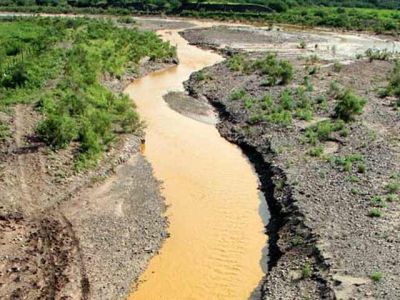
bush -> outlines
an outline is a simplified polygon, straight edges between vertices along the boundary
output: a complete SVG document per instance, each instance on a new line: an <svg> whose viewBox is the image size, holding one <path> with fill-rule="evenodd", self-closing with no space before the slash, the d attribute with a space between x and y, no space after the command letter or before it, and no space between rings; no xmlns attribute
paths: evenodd
<svg viewBox="0 0 400 300"><path fill-rule="evenodd" d="M400 182L396 180L392 180L394 181L390 181L386 186L387 187L385 187L388 193L397 193L400 189Z"/></svg>
<svg viewBox="0 0 400 300"><path fill-rule="evenodd" d="M390 202L398 201L398 196L395 194L389 194L386 199L389 203Z"/></svg>
<svg viewBox="0 0 400 300"><path fill-rule="evenodd" d="M386 204L384 200L381 196L373 196L371 200L371 205L375 207L379 207L382 208L386 207Z"/></svg>
<svg viewBox="0 0 400 300"><path fill-rule="evenodd" d="M375 218L380 218L382 216L382 212L377 208L374 208L370 210L369 215L370 217Z"/></svg>
<svg viewBox="0 0 400 300"><path fill-rule="evenodd" d="M44 121L40 122L37 128L37 131L45 142L49 145L56 149L64 148L73 140L77 137L78 131L77 126L74 119L65 114L61 115L50 114Z"/></svg>
<svg viewBox="0 0 400 300"><path fill-rule="evenodd" d="M15 89L15 88L24 86L28 81L29 79L26 68L25 68L24 64L20 63L18 63L18 64L12 67L8 70L5 73L1 81L1 85L6 88L10 88Z"/></svg>
<svg viewBox="0 0 400 300"><path fill-rule="evenodd" d="M355 116L361 114L366 103L366 100L358 96L352 91L348 89L345 92L338 96L338 101L335 108L336 117L347 122L353 120Z"/></svg>
<svg viewBox="0 0 400 300"><path fill-rule="evenodd" d="M228 66L231 71L246 72L248 72L250 69L250 64L249 62L244 55L240 54L235 54L227 60L227 62Z"/></svg>
<svg viewBox="0 0 400 300"><path fill-rule="evenodd" d="M370 277L374 282L378 282L382 281L384 276L383 277L383 273L376 271L372 273Z"/></svg>
<svg viewBox="0 0 400 300"><path fill-rule="evenodd" d="M389 52L387 49L381 50L378 49L374 49L368 48L365 53L366 57L368 57L370 62L371 62L374 60L388 60L392 57L393 53Z"/></svg>
<svg viewBox="0 0 400 300"><path fill-rule="evenodd" d="M1 120L0 123L0 142L1 142L7 139L10 135L9 127L5 124L1 123Z"/></svg>
<svg viewBox="0 0 400 300"><path fill-rule="evenodd" d="M239 89L234 91L230 94L229 99L232 100L239 100L246 96L247 94L247 92L243 89Z"/></svg>
<svg viewBox="0 0 400 300"><path fill-rule="evenodd" d="M311 277L312 273L312 268L310 264L309 263L305 263L302 269L302 278L305 279Z"/></svg>
<svg viewBox="0 0 400 300"><path fill-rule="evenodd" d="M390 74L389 79L389 84L387 88L386 87L386 92L384 96L386 96L386 94L393 95L400 98L400 61L398 60L396 60L395 65L393 69Z"/></svg>
<svg viewBox="0 0 400 300"><path fill-rule="evenodd" d="M278 84L282 84L282 85L286 84L292 80L293 76L293 67L288 60L279 60L275 54L268 53L263 59L257 60L253 62L252 69L259 70L262 74L267 75L267 79L265 83L266 85L271 86Z"/></svg>
<svg viewBox="0 0 400 300"><path fill-rule="evenodd" d="M316 157L320 157L323 153L324 148L322 146L318 146L311 148L308 152L310 156Z"/></svg>
<svg viewBox="0 0 400 300"><path fill-rule="evenodd" d="M306 130L305 135L308 143L315 145L319 141L327 141L331 139L333 139L332 138L331 134L336 131L341 130L344 128L344 124L342 122L338 121L337 122L333 122L329 120L324 120L306 128Z"/></svg>
<svg viewBox="0 0 400 300"><path fill-rule="evenodd" d="M342 70L343 66L339 61L335 61L334 66L333 64L333 68L334 72L337 72L338 73Z"/></svg>

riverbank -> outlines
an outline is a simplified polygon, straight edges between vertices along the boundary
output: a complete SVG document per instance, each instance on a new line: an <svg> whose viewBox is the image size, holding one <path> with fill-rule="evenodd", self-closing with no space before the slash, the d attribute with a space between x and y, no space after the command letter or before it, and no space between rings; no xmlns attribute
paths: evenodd
<svg viewBox="0 0 400 300"><path fill-rule="evenodd" d="M217 126L222 136L240 146L254 164L259 175L272 217L267 232L270 238L269 269L263 284L262 299L295 299L299 298L318 299L344 299L355 298L394 299L400 297L400 291L397 286L399 261L397 255L400 245L397 233L399 206L397 200L399 196L399 114L395 107L396 100L392 98L379 98L377 90L387 85L387 77L393 67L393 62L361 59L356 61L353 53L336 53L336 60L325 58L319 42L318 49L301 49L298 39L291 46L279 52L279 58L289 59L294 68L294 80L286 86L266 86L264 74L232 70L227 61L193 74L185 85L190 96L200 99L206 98L218 110L221 122ZM327 138L313 147L309 141L309 128L321 121L331 119L337 102L330 89L350 88L357 94L368 100L363 113L337 133L329 133ZM229 57L242 48L235 39L237 34L226 32L217 34L215 29L193 29L182 34L192 43L217 49ZM310 117L297 111L290 120L263 121L258 115L269 106L279 102L284 90L289 91L290 101L299 101L299 88L303 89L301 102L314 106ZM259 51L251 53L244 53L245 59L256 59L265 55ZM262 97L271 94L270 101Z"/></svg>
<svg viewBox="0 0 400 300"><path fill-rule="evenodd" d="M16 105L0 114L2 124L8 124L10 135L1 143L0 162L0 265L0 297L38 299L49 298L80 299L109 299L126 297L135 281L145 268L151 257L156 254L167 235L164 200L160 193L160 182L154 178L152 167L141 154L143 132L120 134L117 140L104 155L96 167L77 172L74 167L75 145L54 152L38 139L35 129L42 117L32 103ZM131 81L149 73L175 65L177 61L173 60L156 63L147 59L143 59L137 72L128 72L119 79L108 75L102 77L102 84L118 96Z"/></svg>

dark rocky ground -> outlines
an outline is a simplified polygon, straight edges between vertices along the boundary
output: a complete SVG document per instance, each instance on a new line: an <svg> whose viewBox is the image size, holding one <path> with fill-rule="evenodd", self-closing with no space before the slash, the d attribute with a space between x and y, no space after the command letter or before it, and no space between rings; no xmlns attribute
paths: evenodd
<svg viewBox="0 0 400 300"><path fill-rule="evenodd" d="M256 166L272 215L272 220L268 228L270 239L270 269L263 282L263 299L400 299L400 261L398 255L400 248L400 206L398 201L389 201L387 183L400 182L400 114L394 107L395 98L378 98L378 88L387 85L387 76L393 66L393 62L360 60L339 67L340 71L329 61L313 61L291 57L291 61L295 68L295 79L286 86L279 85L271 87L263 85L265 77L259 73L245 74L230 70L226 62L204 69L200 78L194 73L186 84L189 95L199 99L206 98L219 112L221 121L217 126L222 136L242 147ZM336 100L330 93L331 85L334 81L353 90L368 101L362 114L346 125L346 134L333 133L326 141L320 142L324 152L318 157L310 155L311 145L304 140L306 128L319 121L332 118ZM304 121L294 115L293 122L287 127L264 121L254 121L254 115L260 112L262 95L271 94L274 102L279 102L279 95L285 88L293 91L304 83L304 76L308 76L310 89L305 93L313 104L314 114L312 120ZM230 94L242 88L252 99L252 104L239 100L231 100ZM343 158L353 154L358 155L363 162L354 162L346 167L337 162L339 157ZM373 206L381 206L382 217L370 217ZM370 278L375 271L384 276L378 283ZM323 108L317 104L319 96L324 96L327 100ZM372 199L378 195L384 203L378 204ZM395 197L399 198L399 191L394 191ZM247 54L252 58L261 54Z"/></svg>

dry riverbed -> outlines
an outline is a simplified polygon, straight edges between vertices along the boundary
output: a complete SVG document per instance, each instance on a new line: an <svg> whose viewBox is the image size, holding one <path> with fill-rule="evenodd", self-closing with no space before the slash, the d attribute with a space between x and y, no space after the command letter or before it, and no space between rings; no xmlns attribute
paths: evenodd
<svg viewBox="0 0 400 300"><path fill-rule="evenodd" d="M387 85L387 77L393 67L394 62L382 61L355 60L354 53L348 53L347 58L354 57L344 64L305 55L306 51L296 46L289 51L278 56L289 59L294 66L295 72L294 80L286 86L268 87L262 84L266 78L259 73L245 74L239 71L232 71L225 62L210 67L192 75L186 86L189 95L199 100L206 98L219 112L221 122L217 126L222 136L239 145L256 166L272 215L268 231L270 238L270 268L263 282L263 299L396 299L400 297L399 268L400 237L398 231L400 210L398 185L400 181L400 114L394 107L396 98L378 98L378 89ZM367 100L363 113L352 122L348 123L341 133L335 132L316 149L305 140L306 128L319 121L331 119L336 101L332 93L332 81L338 86L350 88ZM294 116L292 124L286 127L258 120L255 115L260 112L261 98L269 93L276 102L285 88L294 92L300 85L306 88L305 95L313 104L314 115L308 122ZM225 28L195 29L185 31L182 35L195 45L220 49L228 45L234 49L238 38L237 33ZM242 89L252 100L232 100L231 94ZM246 53L249 59L262 57L262 52ZM246 35L246 40L259 42L259 32L254 36ZM278 42L284 44L287 34L283 32ZM234 50L220 50L230 55ZM373 214L377 209L381 212L380 216ZM319 52L316 47L307 51Z"/></svg>

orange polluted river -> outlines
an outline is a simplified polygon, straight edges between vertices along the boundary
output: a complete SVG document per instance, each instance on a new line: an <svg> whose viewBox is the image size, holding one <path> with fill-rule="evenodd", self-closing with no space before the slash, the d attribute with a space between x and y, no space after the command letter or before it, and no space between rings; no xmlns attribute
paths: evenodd
<svg viewBox="0 0 400 300"><path fill-rule="evenodd" d="M139 280L137 288L128 298L130 300L247 299L257 286L263 275L261 267L262 251L266 244L267 239L264 233L264 224L260 214L262 202L258 189L258 179L248 160L243 156L240 149L222 138L214 125L205 124L179 114L169 108L161 97L170 91L183 91L183 81L187 80L192 72L222 61L222 56L190 45L174 30L159 31L163 39L176 46L180 63L175 67L153 73L134 82L125 90L136 103L140 114L147 124L145 155L152 165L156 177L163 182L163 192L168 208L166 214L170 222L169 231L171 236L165 241L159 254L152 258L146 270Z"/></svg>

